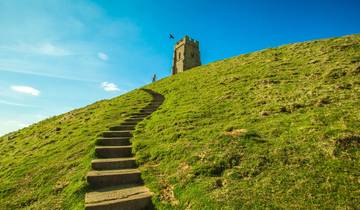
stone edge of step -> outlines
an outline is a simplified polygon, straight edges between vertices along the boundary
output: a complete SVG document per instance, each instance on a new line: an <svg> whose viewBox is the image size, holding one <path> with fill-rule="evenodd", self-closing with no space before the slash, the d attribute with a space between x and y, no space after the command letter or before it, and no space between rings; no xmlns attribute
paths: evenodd
<svg viewBox="0 0 360 210"><path fill-rule="evenodd" d="M88 171L86 176L89 177L93 177L110 176L128 175L130 174L141 174L141 171L139 169L135 168L131 169L126 169L108 170L94 170Z"/></svg>

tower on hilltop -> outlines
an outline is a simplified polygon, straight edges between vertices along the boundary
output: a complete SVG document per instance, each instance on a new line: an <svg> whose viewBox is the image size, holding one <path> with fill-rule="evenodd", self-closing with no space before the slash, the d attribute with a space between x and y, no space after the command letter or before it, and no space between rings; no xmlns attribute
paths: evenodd
<svg viewBox="0 0 360 210"><path fill-rule="evenodd" d="M202 65L201 64L200 57L199 42L193 39L186 35L186 36L177 42L174 48L173 62L172 71L172 75L179 73L194 67Z"/></svg>

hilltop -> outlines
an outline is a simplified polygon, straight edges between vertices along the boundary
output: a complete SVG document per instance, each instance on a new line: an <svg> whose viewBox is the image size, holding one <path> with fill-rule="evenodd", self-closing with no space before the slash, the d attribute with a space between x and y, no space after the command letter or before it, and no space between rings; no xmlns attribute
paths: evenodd
<svg viewBox="0 0 360 210"><path fill-rule="evenodd" d="M360 34L292 44L239 56L201 66L145 86L164 95L165 101L158 111L138 126L133 140L134 152L140 165L145 183L155 194L153 199L157 209L232 209L271 208L278 209L343 208L358 209L359 187L360 141ZM94 146L97 135L108 128L121 122L129 115L137 111L151 100L150 96L138 89L110 100L101 101L83 108L51 118L0 138L0 209L26 208L31 209L61 209L82 209L86 187L85 174L90 168L90 161L94 155Z"/></svg>

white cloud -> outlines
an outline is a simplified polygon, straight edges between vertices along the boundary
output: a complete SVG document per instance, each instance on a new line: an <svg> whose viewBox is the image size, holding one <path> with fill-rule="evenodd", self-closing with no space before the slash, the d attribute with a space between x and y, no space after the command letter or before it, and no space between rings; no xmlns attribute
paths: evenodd
<svg viewBox="0 0 360 210"><path fill-rule="evenodd" d="M120 91L120 90L117 86L116 84L107 82L103 82L102 84L101 82L101 86L104 90L109 92Z"/></svg>
<svg viewBox="0 0 360 210"><path fill-rule="evenodd" d="M69 51L65 49L48 42L45 43L32 44L28 44L20 43L14 45L8 46L0 46L0 50L5 51L10 51L20 53L32 54L36 54L52 56L65 56L73 54Z"/></svg>
<svg viewBox="0 0 360 210"><path fill-rule="evenodd" d="M107 61L108 59L108 55L102 52L100 52L96 55L98 55L98 58L104 61Z"/></svg>
<svg viewBox="0 0 360 210"><path fill-rule="evenodd" d="M40 92L40 91L32 87L28 86L11 86L11 88L12 90L20 93L29 94L35 96L39 96Z"/></svg>
<svg viewBox="0 0 360 210"><path fill-rule="evenodd" d="M35 48L36 51L41 54L56 56L63 56L70 55L71 53L63 48L57 47L54 45L50 43L44 43L36 47L38 48Z"/></svg>

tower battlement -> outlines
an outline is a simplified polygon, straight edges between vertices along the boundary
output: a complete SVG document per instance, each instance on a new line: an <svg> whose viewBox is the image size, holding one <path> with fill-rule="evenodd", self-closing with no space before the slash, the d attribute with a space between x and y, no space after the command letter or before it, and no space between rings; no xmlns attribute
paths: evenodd
<svg viewBox="0 0 360 210"><path fill-rule="evenodd" d="M186 43L189 44L193 44L199 46L199 41L196 40L191 38L187 35L185 37L181 39L176 43L175 48L181 45Z"/></svg>
<svg viewBox="0 0 360 210"><path fill-rule="evenodd" d="M199 41L193 39L186 35L185 37L181 39L175 44L174 51L173 60L172 73L173 75L184 71L197 66L200 66L201 64L200 58Z"/></svg>

